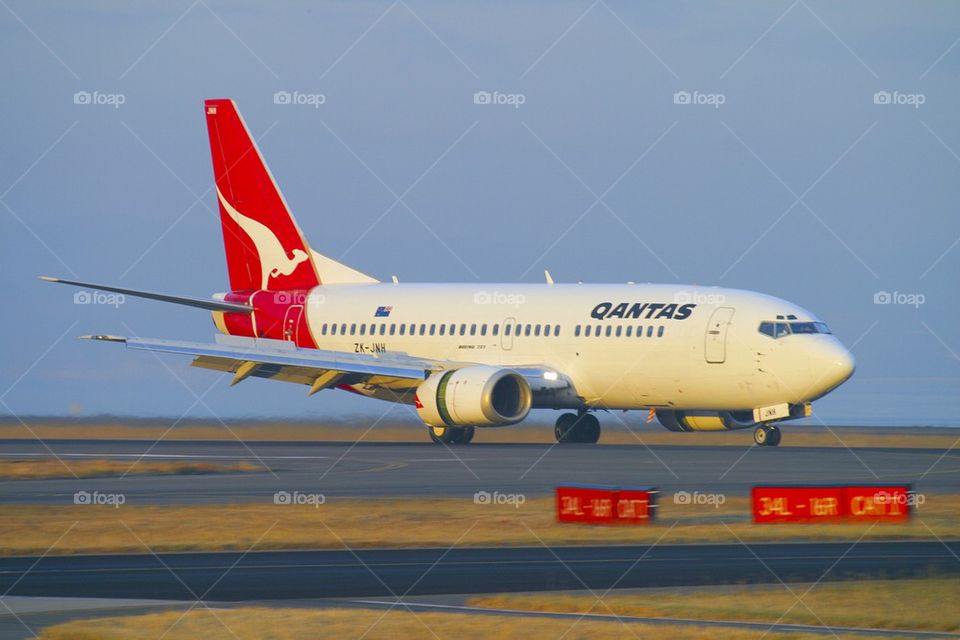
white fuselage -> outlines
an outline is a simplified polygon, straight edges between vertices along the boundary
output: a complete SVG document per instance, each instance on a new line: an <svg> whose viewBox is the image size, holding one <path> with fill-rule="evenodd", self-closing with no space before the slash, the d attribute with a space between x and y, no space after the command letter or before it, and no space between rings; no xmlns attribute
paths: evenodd
<svg viewBox="0 0 960 640"><path fill-rule="evenodd" d="M796 334L775 338L759 331L760 322L820 322L813 314L787 301L743 290L666 285L508 284L343 284L313 288L304 305L311 336L318 348L353 353L403 353L421 358L512 367L551 366L571 381L578 401L562 405L616 409L665 408L699 410L748 410L773 404L810 402L833 389L853 374L853 358L840 342L828 333Z"/></svg>

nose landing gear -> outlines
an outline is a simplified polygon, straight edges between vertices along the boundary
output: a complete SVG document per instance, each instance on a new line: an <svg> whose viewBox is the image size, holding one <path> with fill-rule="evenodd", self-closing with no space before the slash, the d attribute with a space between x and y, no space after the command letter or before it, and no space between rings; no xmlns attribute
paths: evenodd
<svg viewBox="0 0 960 640"><path fill-rule="evenodd" d="M595 416L586 412L576 413L564 413L557 420L555 427L555 436L558 443L595 443L599 440L601 429L599 422Z"/></svg>
<svg viewBox="0 0 960 640"><path fill-rule="evenodd" d="M754 436L754 441L757 446L768 446L775 447L779 445L781 440L781 433L779 429L776 425L760 425L755 429Z"/></svg>

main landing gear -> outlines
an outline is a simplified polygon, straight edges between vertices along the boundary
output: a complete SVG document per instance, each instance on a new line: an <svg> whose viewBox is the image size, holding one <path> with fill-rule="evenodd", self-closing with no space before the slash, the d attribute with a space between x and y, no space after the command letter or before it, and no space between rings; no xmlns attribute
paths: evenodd
<svg viewBox="0 0 960 640"><path fill-rule="evenodd" d="M431 438L434 443L443 444L467 444L471 442L473 438L475 429L472 425L467 427L428 427L428 431Z"/></svg>
<svg viewBox="0 0 960 640"><path fill-rule="evenodd" d="M757 446L769 446L774 447L778 446L781 440L781 433L779 429L776 425L761 425L756 428L754 434L754 440Z"/></svg>
<svg viewBox="0 0 960 640"><path fill-rule="evenodd" d="M557 420L555 428L555 435L558 443L598 443L601 431L599 422L594 415L584 412L575 413L564 413Z"/></svg>

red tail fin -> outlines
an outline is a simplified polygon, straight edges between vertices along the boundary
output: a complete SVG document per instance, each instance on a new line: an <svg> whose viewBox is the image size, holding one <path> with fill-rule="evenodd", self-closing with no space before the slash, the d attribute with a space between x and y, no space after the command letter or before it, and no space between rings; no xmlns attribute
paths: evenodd
<svg viewBox="0 0 960 640"><path fill-rule="evenodd" d="M310 248L292 216L284 199L233 101L228 99L205 100L205 109L231 289L235 291L260 289L267 290L307 289L321 283L313 260Z"/></svg>

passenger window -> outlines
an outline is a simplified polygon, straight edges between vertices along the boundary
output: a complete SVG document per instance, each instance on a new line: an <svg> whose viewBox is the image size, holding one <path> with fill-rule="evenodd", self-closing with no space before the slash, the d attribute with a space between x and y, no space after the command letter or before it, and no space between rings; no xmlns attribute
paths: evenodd
<svg viewBox="0 0 960 640"><path fill-rule="evenodd" d="M504 335L508 337L512 335L511 334L512 325L508 323L509 324L505 324L504 333Z"/></svg>
<svg viewBox="0 0 960 640"><path fill-rule="evenodd" d="M653 336L653 332L654 328L652 325L647 327L647 337L651 337Z"/></svg>
<svg viewBox="0 0 960 640"><path fill-rule="evenodd" d="M389 335L395 335L396 325L395 323L392 323L390 324Z"/></svg>
<svg viewBox="0 0 960 640"><path fill-rule="evenodd" d="M615 333L616 337L621 337L622 329L622 327L621 326L617 326L615 330Z"/></svg>
<svg viewBox="0 0 960 640"><path fill-rule="evenodd" d="M532 328L531 324L527 324L525 327L524 336L528 338L531 334L531 330Z"/></svg>
<svg viewBox="0 0 960 640"><path fill-rule="evenodd" d="M493 324L491 328L492 335L494 336L498 336L499 332L499 324Z"/></svg>
<svg viewBox="0 0 960 640"><path fill-rule="evenodd" d="M480 334L481 336L485 336L487 332L487 325L488 324L484 323L480 325Z"/></svg>
<svg viewBox="0 0 960 640"><path fill-rule="evenodd" d="M560 325L555 325L554 328L554 337L558 337L560 334Z"/></svg>
<svg viewBox="0 0 960 640"><path fill-rule="evenodd" d="M475 324L471 324L470 329L470 335L475 337L477 329L477 325Z"/></svg>
<svg viewBox="0 0 960 640"><path fill-rule="evenodd" d="M331 335L337 335L337 325L335 324L331 324Z"/></svg>
<svg viewBox="0 0 960 640"><path fill-rule="evenodd" d="M657 330L657 337L661 337L664 335L664 331L665 327L663 326L659 326Z"/></svg>
<svg viewBox="0 0 960 640"><path fill-rule="evenodd" d="M606 331L605 333L606 337L610 337L611 336L613 327L609 325L606 327Z"/></svg>
<svg viewBox="0 0 960 640"><path fill-rule="evenodd" d="M464 336L466 333L466 323L461 323L460 328L459 335Z"/></svg>
<svg viewBox="0 0 960 640"><path fill-rule="evenodd" d="M434 336L435 335L436 325L437 324L430 324L429 333L430 336Z"/></svg>
<svg viewBox="0 0 960 640"><path fill-rule="evenodd" d="M591 327L590 325L586 325L585 328L585 337L590 337L591 333Z"/></svg>
<svg viewBox="0 0 960 640"><path fill-rule="evenodd" d="M446 325L444 324L440 324L439 327L439 335L444 337L445 333Z"/></svg>
<svg viewBox="0 0 960 640"><path fill-rule="evenodd" d="M402 324L400 324L399 331L399 335L401 335L401 336L405 335L405 331L406 325ZM412 336L412 331L411 334Z"/></svg>
<svg viewBox="0 0 960 640"><path fill-rule="evenodd" d="M541 326L540 324L536 324L534 328L534 334L535 338L540 336Z"/></svg>
<svg viewBox="0 0 960 640"><path fill-rule="evenodd" d="M385 335L386 331L386 324L380 324L379 327L379 335Z"/></svg>
<svg viewBox="0 0 960 640"><path fill-rule="evenodd" d="M574 331L574 333L575 337L579 337L581 333L581 325L576 325Z"/></svg>
<svg viewBox="0 0 960 640"><path fill-rule="evenodd" d="M346 335L347 331L347 327L346 323L341 323L340 328L340 334L342 335Z"/></svg>
<svg viewBox="0 0 960 640"><path fill-rule="evenodd" d="M350 326L350 336L355 335L356 331L356 324L354 323L353 322Z"/></svg>
<svg viewBox="0 0 960 640"><path fill-rule="evenodd" d="M456 325L452 323L449 326L449 335L453 336L456 332Z"/></svg>
<svg viewBox="0 0 960 640"><path fill-rule="evenodd" d="M595 337L601 337L602 333L602 326L598 325L597 324L595 331Z"/></svg>
<svg viewBox="0 0 960 640"><path fill-rule="evenodd" d="M637 328L636 337L640 338L641 337L643 336L643 326L638 326Z"/></svg>
<svg viewBox="0 0 960 640"><path fill-rule="evenodd" d="M419 335L422 336L426 334L426 325L427 324L423 323L420 326L420 330ZM413 328L413 325L411 325L411 332Z"/></svg>
<svg viewBox="0 0 960 640"><path fill-rule="evenodd" d="M632 326L627 326L626 329L625 333L626 337L631 337L632 335Z"/></svg>
<svg viewBox="0 0 960 640"><path fill-rule="evenodd" d="M328 327L327 323L323 323L321 329L321 335L327 335Z"/></svg>

